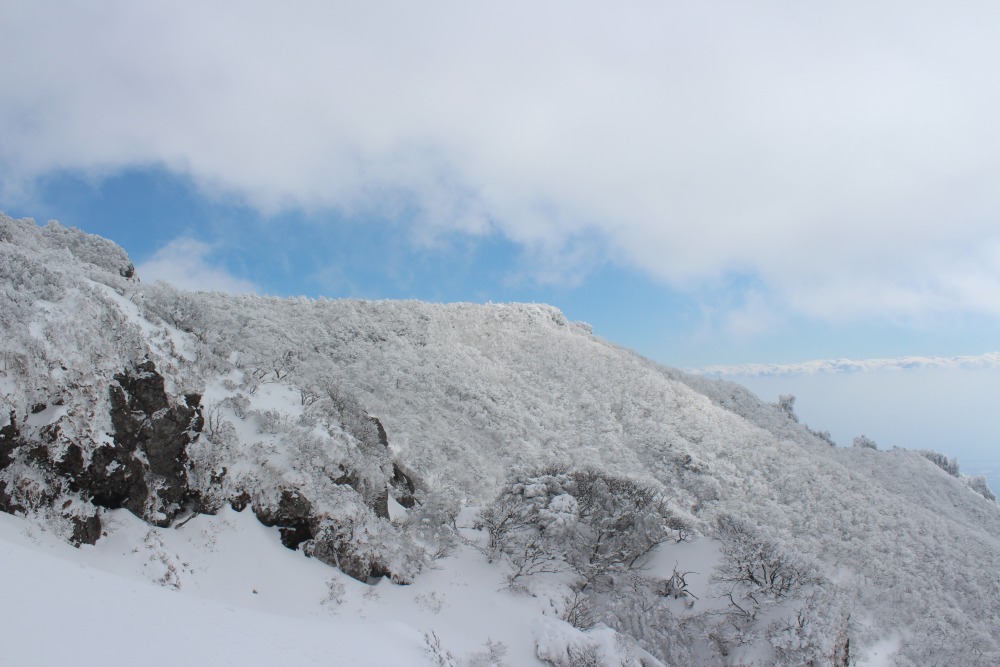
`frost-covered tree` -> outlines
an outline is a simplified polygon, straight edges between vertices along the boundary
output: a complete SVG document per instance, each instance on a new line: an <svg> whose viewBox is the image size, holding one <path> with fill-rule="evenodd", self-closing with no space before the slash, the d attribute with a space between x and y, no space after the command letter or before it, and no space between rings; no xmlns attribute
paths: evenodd
<svg viewBox="0 0 1000 667"><path fill-rule="evenodd" d="M855 437L852 442L852 447L861 448L877 450L878 448L876 442L863 434Z"/></svg>
<svg viewBox="0 0 1000 667"><path fill-rule="evenodd" d="M997 496L989 486L985 476L978 475L974 476L963 476L962 481L971 489L988 500L993 502L997 502Z"/></svg>
<svg viewBox="0 0 1000 667"><path fill-rule="evenodd" d="M537 473L517 476L508 483L495 500L482 511L479 522L488 531L490 552L505 554L514 565L514 579L560 568L570 570L581 578L581 588L605 585L609 576L638 568L657 545L682 537L687 526L670 509L664 497L655 490L631 480L588 469L562 473L558 467L550 467Z"/></svg>
<svg viewBox="0 0 1000 667"><path fill-rule="evenodd" d="M821 578L816 568L807 558L790 550L746 521L724 514L717 518L715 537L721 545L722 561L711 577L720 594L729 601L732 611L748 618L754 618L762 607L796 595L803 587L821 582Z"/></svg>
<svg viewBox="0 0 1000 667"><path fill-rule="evenodd" d="M794 395L780 395L776 405L781 411L787 415L789 419L795 422L798 422L798 418L794 411L794 407L796 399Z"/></svg>
<svg viewBox="0 0 1000 667"><path fill-rule="evenodd" d="M959 477L959 463L955 457L950 457L937 451L929 450L920 450L919 453L930 461L953 477Z"/></svg>

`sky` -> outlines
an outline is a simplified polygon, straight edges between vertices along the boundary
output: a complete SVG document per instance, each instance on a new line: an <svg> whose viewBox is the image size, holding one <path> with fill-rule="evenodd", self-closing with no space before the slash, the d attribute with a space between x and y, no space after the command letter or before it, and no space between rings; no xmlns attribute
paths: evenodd
<svg viewBox="0 0 1000 667"><path fill-rule="evenodd" d="M857 415L874 390L850 391L889 372L886 368L808 373L794 365L823 358L860 360L979 355L1000 350L1000 76L999 5L992 2L652 2L335 2L79 2L28 3L0 0L0 209L10 216L51 219L111 238L128 250L144 280L164 279L184 287L279 295L551 303L598 334L673 367L782 365L783 374L734 374L766 394L796 393L800 412L822 399ZM959 366L943 375L922 366L899 369L907 386L924 387L908 419L918 421L945 396L971 391L981 372L998 389L1000 372ZM973 440L988 450L1000 434L996 420L981 414ZM941 441L957 417L953 412L918 430L924 440ZM883 390L875 400L900 407L901 399ZM848 431L841 417L821 428ZM884 417L872 431L901 425Z"/></svg>

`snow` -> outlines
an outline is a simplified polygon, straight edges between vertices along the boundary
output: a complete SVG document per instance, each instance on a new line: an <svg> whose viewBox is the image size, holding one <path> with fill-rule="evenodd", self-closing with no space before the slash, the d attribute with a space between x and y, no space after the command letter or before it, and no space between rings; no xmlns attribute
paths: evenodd
<svg viewBox="0 0 1000 667"><path fill-rule="evenodd" d="M460 657L482 653L488 640L506 645L509 665L539 665L534 641L543 620L544 601L502 590L501 571L476 550L465 547L408 587L381 581L375 585L362 584L315 560L280 546L276 529L264 527L249 511L237 512L228 507L215 516L198 515L178 528L152 528L125 511L110 512L109 535L94 546L72 547L28 519L0 513L0 584L6 604L0 605L0 625L5 631L3 664L18 667L76 664L132 665L141 654L143 663L151 666L185 664L242 665L430 665L423 634L434 631L448 651ZM581 632L551 617L545 628L583 642ZM340 602L328 598L331 580L343 586ZM113 647L106 645L109 628L114 628Z"/></svg>
<svg viewBox="0 0 1000 667"><path fill-rule="evenodd" d="M895 663L893 659L902 645L903 639L901 633L893 633L892 635L876 642L863 652L859 659L860 664L866 665L866 667L892 667Z"/></svg>
<svg viewBox="0 0 1000 667"><path fill-rule="evenodd" d="M72 548L29 526L26 520L0 514L0 548L4 565L0 573L5 602L0 608L0 627L4 628L3 664L13 667L39 667L75 664L174 666L178 664L247 665L381 665L425 664L420 633L392 620L376 623L322 616L318 601L329 567L290 566L289 560L305 560L299 553L280 554L239 515L222 518L245 529L219 533L214 559L210 551L207 563L192 564L182 579L197 593L176 592L146 580L146 552L134 552L120 539L75 553ZM118 538L138 538L140 544L146 528L133 519L122 518ZM235 551L251 546L262 551ZM181 546L184 538L169 541Z"/></svg>
<svg viewBox="0 0 1000 667"><path fill-rule="evenodd" d="M139 327L149 342L159 343L161 353L174 355L186 361L193 362L197 360L197 356L194 352L195 346L192 340L192 336L168 324L157 326L141 315L138 305L110 286L93 280L88 280L89 285L111 300L127 318L129 322Z"/></svg>
<svg viewBox="0 0 1000 667"><path fill-rule="evenodd" d="M441 638L443 647L459 655L481 651L487 638L507 644L510 664L537 665L530 639L537 605L529 598L494 595L500 580L475 552L465 552L454 568L436 570L413 586L398 586L385 582L371 586L354 581L326 565L280 546L275 529L264 528L250 512L239 513L227 508L216 517L198 516L179 529L152 529L125 512L115 513L114 532L95 546L76 550L21 518L0 513L0 585L6 602L0 608L0 627L5 629L3 664L13 667L76 664L132 665L138 660L147 665L205 664L222 665L429 665L422 634L434 630ZM345 590L343 603L326 601L329 580L341 581ZM168 567L177 568L176 578L163 582ZM114 632L113 647L105 643L110 629Z"/></svg>
<svg viewBox="0 0 1000 667"><path fill-rule="evenodd" d="M399 503L390 495L388 498L388 511L390 520L396 522L404 520L407 514L406 508Z"/></svg>
<svg viewBox="0 0 1000 667"><path fill-rule="evenodd" d="M68 413L68 407L64 405L49 405L38 412L34 412L27 417L27 425L34 427L42 427L54 423Z"/></svg>

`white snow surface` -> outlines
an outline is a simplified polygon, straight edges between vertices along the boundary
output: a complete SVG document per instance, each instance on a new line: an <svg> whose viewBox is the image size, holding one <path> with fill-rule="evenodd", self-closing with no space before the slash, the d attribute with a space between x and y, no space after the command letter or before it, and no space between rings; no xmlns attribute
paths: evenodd
<svg viewBox="0 0 1000 667"><path fill-rule="evenodd" d="M107 513L108 535L93 546L72 547L37 522L0 513L0 584L6 604L0 605L0 627L6 628L2 665L13 667L38 667L72 664L134 665L139 655L143 664L168 667L176 664L378 666L440 664L428 653L424 635L434 631L446 651L470 665L489 640L506 645L505 665L542 665L536 656L536 640L555 645L580 639L584 634L546 613L547 600L503 590L499 569L487 562L480 552L467 547L443 561L412 585L402 586L383 581L364 584L280 544L276 529L264 527L249 511L237 512L227 507L216 516L199 515L177 528L153 528L123 510ZM103 641L112 627L115 639ZM331 582L339 592L331 596Z"/></svg>

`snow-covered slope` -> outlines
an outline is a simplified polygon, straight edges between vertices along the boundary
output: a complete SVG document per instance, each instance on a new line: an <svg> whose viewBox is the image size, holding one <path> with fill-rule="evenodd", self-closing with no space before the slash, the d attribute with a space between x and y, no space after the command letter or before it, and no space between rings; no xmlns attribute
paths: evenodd
<svg viewBox="0 0 1000 667"><path fill-rule="evenodd" d="M0 505L79 544L82 554L135 538L136 530L109 530L123 508L168 532L197 513L180 531L209 522L221 540L232 539L253 515L280 529L290 572L332 564L358 579L387 575L400 584L373 606L411 630L387 629L393 648L373 653L370 664L402 664L390 652L417 649L422 659L446 661L450 645L467 664L497 664L474 650L487 636L462 645L455 620L439 609L437 628L394 614L404 599L442 608L426 588L442 571L474 571L495 590L518 564L514 547L529 533L511 534L511 543L490 551L470 509L464 530L450 523L460 509L490 504L512 478L526 507L548 493L546 513L571 495L582 503L576 479L559 475L589 468L655 491L664 516L682 526L690 542L659 545L649 563L657 577L687 570L699 593L692 607L651 602L652 616L631 618L621 610L621 587L639 575L623 570L584 590L598 625L581 634L564 603L582 569L563 551L564 566L517 580L521 598L508 590L479 596L502 619L535 615L546 631L537 637L502 620L493 639L507 644L509 665L548 659L583 637L593 637L607 659L692 661L696 664L800 664L808 659L843 660L845 638L855 660L901 664L999 664L1000 508L916 452L834 447L777 407L734 385L685 376L604 341L549 306L517 304L478 305L281 299L187 292L138 282L126 254L110 242L59 226L1 218L0 223L0 426ZM724 527L751 525L755 543L773 545L812 573L799 589L741 615L726 601L719 568L703 567L733 552ZM324 593L294 599L302 614L322 616ZM437 657L426 647L431 629L443 640ZM571 503L570 519L579 536L584 517ZM367 629L342 640L359 651ZM620 631L618 643L601 635L602 623ZM216 602L227 604L229 593L218 587ZM212 587L208 573L189 576Z"/></svg>

